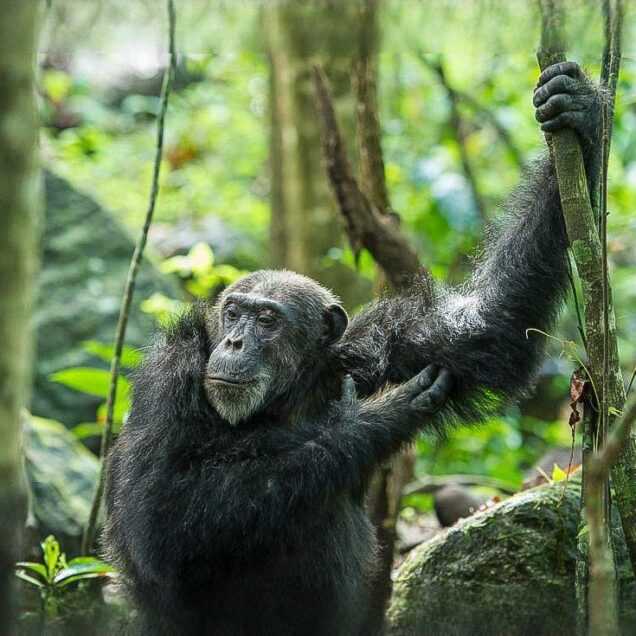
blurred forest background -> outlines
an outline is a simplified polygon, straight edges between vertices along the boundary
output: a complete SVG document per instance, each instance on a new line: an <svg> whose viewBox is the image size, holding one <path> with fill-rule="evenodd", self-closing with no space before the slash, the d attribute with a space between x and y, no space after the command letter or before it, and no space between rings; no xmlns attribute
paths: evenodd
<svg viewBox="0 0 636 636"><path fill-rule="evenodd" d="M354 170L358 171L355 100L350 71L366 29L358 2L180 1L176 3L178 66L166 120L164 157L156 212L133 303L115 413L116 428L124 422L129 399L127 374L139 361L156 325L196 297L212 297L242 273L264 267L285 267L306 273L335 290L351 313L375 296L376 266L366 250L356 259L349 245L323 163L311 65L319 61L327 75ZM109 377L108 367L126 269L146 211L155 151L155 129L162 78L168 60L164 4L160 0L92 2L49 1L40 46L42 124L41 147L46 173L46 216L39 298L35 318L38 337L31 421L27 427L27 465L33 493L31 521L43 532L51 531L74 553L90 508ZM461 284L469 272L487 227L526 164L546 148L530 100L539 74L535 54L540 38L540 15L534 3L504 1L387 2L380 7L371 51L377 72L379 117L390 204L420 256L440 283ZM473 475L471 495L481 501L520 489L524 480L561 480L567 473L572 435L568 424L570 375L583 351L571 305L547 345L549 353L533 395L480 428L453 431L446 439L422 438L416 445L412 479L423 485L449 475ZM609 251L621 358L628 383L636 360L636 43L636 23L627 15L609 175ZM567 2L567 30L571 56L598 78L604 40L601 2ZM403 545L422 540L434 490L425 486L402 498L400 536Z"/></svg>
<svg viewBox="0 0 636 636"><path fill-rule="evenodd" d="M359 45L360 15L356 3L292 3L284 9L253 2L178 2L178 84L171 98L166 126L166 152L146 271L136 295L135 314L127 343L135 350L147 343L153 324L194 296L210 296L243 272L273 265L301 271L334 288L351 312L372 298L375 266L364 250L356 267L323 166L310 63L320 59L330 80L339 120L355 160L355 105L350 84L350 65ZM42 146L49 177L46 249L38 321L38 380L32 409L37 415L59 419L82 437L100 428L87 426L98 412L102 374L71 373L69 367L105 368L113 336L128 255L126 241L140 230L147 203L154 153L154 126L164 65L167 61L165 12L160 2L57 3L50 3L43 36L41 82L45 112ZM524 163L545 150L543 137L534 118L531 97L538 73L535 55L541 19L533 3L487 2L385 3L379 15L378 98L387 183L392 206L420 254L439 282L462 283L482 240L485 223L497 217L497 208L516 183ZM551 448L570 448L567 412L569 378L574 365L557 342L546 342L550 352L535 396L481 428L454 432L448 440L418 442L417 474L469 473L492 476L519 487L526 471ZM627 20L617 104L609 187L609 242L622 361L636 361L636 248L632 238L636 230L636 63L632 22ZM567 23L573 58L597 76L603 44L600 3L568 3ZM574 311L566 311L556 337L578 341ZM91 389L94 400L59 386ZM78 193L86 194L103 209L90 208Z"/></svg>

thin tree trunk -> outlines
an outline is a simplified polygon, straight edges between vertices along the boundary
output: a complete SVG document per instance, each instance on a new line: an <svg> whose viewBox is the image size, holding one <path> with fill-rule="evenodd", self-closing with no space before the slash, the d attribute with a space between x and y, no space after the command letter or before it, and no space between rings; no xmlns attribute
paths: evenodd
<svg viewBox="0 0 636 636"><path fill-rule="evenodd" d="M590 378L601 415L597 430L600 452L604 452L603 417L609 420L609 430L614 428L625 403L625 391L618 358L615 317L610 284L603 265L603 250L588 188L582 153L576 134L569 128L550 136L551 148L555 164L563 214L574 258L583 287L586 341ZM588 634L618 634L614 564L610 548L608 492L609 464L606 471L588 469L585 479L585 503L587 523L590 529L588 541L589 547ZM636 563L636 440L627 430L616 459L611 463L617 501L633 570ZM565 59L562 37L562 10L557 0L541 0L543 19L542 43L537 55L541 69ZM593 454L587 466L594 466L597 458Z"/></svg>
<svg viewBox="0 0 636 636"><path fill-rule="evenodd" d="M16 609L14 566L19 555L21 534L26 514L25 490L21 468L20 431L20 409L27 404L31 381L32 336L29 326L38 265L41 194L37 156L38 121L35 98L34 75L40 7L38 1L8 0L4 3L0 25L0 180L0 587L0 635L17 634L15 623Z"/></svg>
<svg viewBox="0 0 636 636"><path fill-rule="evenodd" d="M335 290L349 307L369 300L369 288L363 284L354 270L335 261L330 254L334 248L344 247L344 231L322 166L319 123L315 115L315 103L310 71L313 64L320 59L334 89L336 107L350 128L354 125L350 74L351 62L357 50L358 17L357 2L340 2L327 0L323 3L307 3L300 0L284 0L266 7L262 13L270 64L270 165L272 180L271 199L270 246L271 263L275 267L284 267L312 276Z"/></svg>

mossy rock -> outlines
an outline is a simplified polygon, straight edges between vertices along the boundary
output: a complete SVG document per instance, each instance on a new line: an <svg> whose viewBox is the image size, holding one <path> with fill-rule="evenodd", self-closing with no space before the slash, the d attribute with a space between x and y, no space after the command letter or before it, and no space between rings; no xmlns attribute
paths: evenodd
<svg viewBox="0 0 636 636"><path fill-rule="evenodd" d="M33 538L39 540L50 534L54 534L68 555L77 554L83 528L88 518L98 475L98 459L60 423L32 416L22 418L25 462L30 508L34 518L37 537Z"/></svg>
<svg viewBox="0 0 636 636"><path fill-rule="evenodd" d="M445 533L414 549L399 569L388 614L387 632L392 636L563 636L575 633L576 615L574 576L580 505L580 481L575 477L562 498L563 482L528 490L459 523ZM621 568L621 593L625 633L635 633L626 626L633 626L634 583L629 566ZM622 533L618 527L614 534L620 562L628 565Z"/></svg>
<svg viewBox="0 0 636 636"><path fill-rule="evenodd" d="M82 345L86 339L112 345L127 270L134 248L134 241L113 215L88 196L75 189L66 181L50 173L46 173L46 222L43 239L43 255L35 320L37 332L37 355L34 390L31 410L36 414L70 424L95 421L97 407L105 400L73 391L49 380L50 373L73 366L96 366L107 369L107 365L84 351ZM140 311L139 303L157 291L178 299L180 293L175 284L155 267L151 259L144 257L138 276L126 333L126 343L134 347L145 346L155 328L154 319Z"/></svg>

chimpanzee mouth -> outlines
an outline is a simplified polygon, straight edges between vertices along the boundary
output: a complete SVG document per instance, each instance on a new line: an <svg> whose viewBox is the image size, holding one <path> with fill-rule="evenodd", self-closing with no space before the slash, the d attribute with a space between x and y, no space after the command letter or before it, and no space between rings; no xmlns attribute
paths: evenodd
<svg viewBox="0 0 636 636"><path fill-rule="evenodd" d="M243 386L252 384L257 380L253 379L241 379L232 377L216 375L208 375L206 378L209 383L220 386Z"/></svg>

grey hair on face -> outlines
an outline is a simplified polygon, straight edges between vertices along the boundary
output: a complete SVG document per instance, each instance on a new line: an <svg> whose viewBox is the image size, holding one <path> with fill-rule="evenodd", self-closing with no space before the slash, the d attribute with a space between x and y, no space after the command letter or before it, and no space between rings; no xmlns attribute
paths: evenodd
<svg viewBox="0 0 636 636"><path fill-rule="evenodd" d="M260 374L255 382L241 386L221 386L205 380L205 389L211 404L222 418L233 427L246 420L257 411L264 403L270 383L271 376L265 372Z"/></svg>

